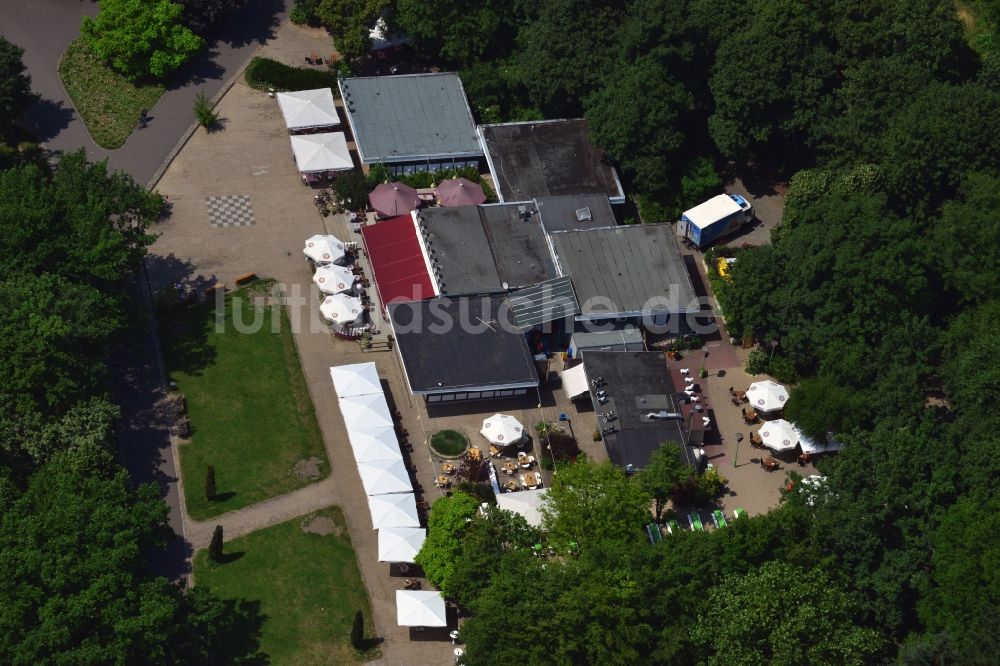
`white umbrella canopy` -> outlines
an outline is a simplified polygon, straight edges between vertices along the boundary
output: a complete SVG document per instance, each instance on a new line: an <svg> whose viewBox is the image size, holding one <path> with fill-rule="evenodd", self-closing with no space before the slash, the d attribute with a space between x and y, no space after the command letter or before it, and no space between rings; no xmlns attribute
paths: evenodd
<svg viewBox="0 0 1000 666"><path fill-rule="evenodd" d="M750 405L759 411L764 412L770 412L782 409L785 405L788 399L788 392L784 386L771 380L766 380L752 383L745 393Z"/></svg>
<svg viewBox="0 0 1000 666"><path fill-rule="evenodd" d="M373 461L403 459L394 428L386 427L387 428L355 430L349 432L349 440L357 463Z"/></svg>
<svg viewBox="0 0 1000 666"><path fill-rule="evenodd" d="M350 364L330 367L331 378L338 398L375 394L382 394L383 390L375 363L366 363Z"/></svg>
<svg viewBox="0 0 1000 666"><path fill-rule="evenodd" d="M320 305L320 311L323 317L336 324L348 325L360 322L363 309L361 301L355 297L341 293L327 296Z"/></svg>
<svg viewBox="0 0 1000 666"><path fill-rule="evenodd" d="M502 414L497 414L484 420L481 429L481 433L489 442L502 446L507 446L521 440L524 435L523 425L515 418L511 416Z"/></svg>
<svg viewBox="0 0 1000 666"><path fill-rule="evenodd" d="M277 93L276 97L288 129L299 129L329 126L336 126L340 124L331 88L315 89Z"/></svg>
<svg viewBox="0 0 1000 666"><path fill-rule="evenodd" d="M397 622L399 626L443 627L447 625L445 602L439 591L396 590Z"/></svg>
<svg viewBox="0 0 1000 666"><path fill-rule="evenodd" d="M426 538L426 530L422 528L400 527L379 528L378 537L378 558L379 562L400 563L413 563L416 555L420 550Z"/></svg>
<svg viewBox="0 0 1000 666"><path fill-rule="evenodd" d="M419 527L420 523L417 511L414 494L412 492L383 495L369 496L368 500L373 529L380 529L390 527Z"/></svg>
<svg viewBox="0 0 1000 666"><path fill-rule="evenodd" d="M347 144L345 135L341 132L305 135L294 135L290 137L292 149L296 164L301 173L312 173L332 171L341 171L353 169L353 164Z"/></svg>
<svg viewBox="0 0 1000 666"><path fill-rule="evenodd" d="M355 276L348 268L335 264L326 264L318 266L313 277L314 284L323 292L329 294L333 294L350 291L353 286L355 281Z"/></svg>
<svg viewBox="0 0 1000 666"><path fill-rule="evenodd" d="M395 460L381 460L362 462L358 462L358 468L362 483L365 489L366 495L380 495L398 493L409 493L413 490L407 469L401 457Z"/></svg>
<svg viewBox="0 0 1000 666"><path fill-rule="evenodd" d="M339 262L345 255L345 249L343 243L334 236L330 235L320 235L319 234L311 237L305 241L304 254L315 262L321 264Z"/></svg>
<svg viewBox="0 0 1000 666"><path fill-rule="evenodd" d="M383 395L381 393L365 395L344 397L340 399L340 406L347 430L350 433L354 431L393 427L393 420Z"/></svg>
<svg viewBox="0 0 1000 666"><path fill-rule="evenodd" d="M799 444L799 435L794 425L788 421L783 419L776 420L767 422L762 425L759 431L760 438L765 446L777 452L785 451L793 449Z"/></svg>

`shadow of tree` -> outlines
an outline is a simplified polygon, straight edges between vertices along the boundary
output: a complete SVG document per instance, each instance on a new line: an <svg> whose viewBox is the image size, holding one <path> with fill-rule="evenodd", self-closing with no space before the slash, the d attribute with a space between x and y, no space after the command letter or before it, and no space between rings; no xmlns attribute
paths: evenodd
<svg viewBox="0 0 1000 666"><path fill-rule="evenodd" d="M62 101L57 101L46 99L41 99L31 107L29 115L30 120L39 142L44 142L52 139L69 126L75 115L74 109L65 105Z"/></svg>
<svg viewBox="0 0 1000 666"><path fill-rule="evenodd" d="M288 6L286 0L246 0L243 6L216 27L209 36L210 44L222 43L235 47L245 46L253 43L262 44L274 37Z"/></svg>
<svg viewBox="0 0 1000 666"><path fill-rule="evenodd" d="M261 611L261 602L254 600L224 600L224 622L220 623L218 639L213 643L216 648L213 663L236 663L256 666L270 664L270 656L260 651L260 641L263 625L267 618Z"/></svg>

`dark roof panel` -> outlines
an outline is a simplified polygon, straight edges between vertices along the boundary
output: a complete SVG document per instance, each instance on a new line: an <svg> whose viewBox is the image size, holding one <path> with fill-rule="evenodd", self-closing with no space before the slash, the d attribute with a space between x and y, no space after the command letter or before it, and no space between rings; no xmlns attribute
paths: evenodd
<svg viewBox="0 0 1000 666"><path fill-rule="evenodd" d="M570 277L564 277L546 281L534 286L515 291L508 296L514 319L520 329L525 330L549 322L574 316L579 311Z"/></svg>
<svg viewBox="0 0 1000 666"><path fill-rule="evenodd" d="M574 196L543 197L534 200L539 213L542 225L548 233L596 228L613 227L618 223L607 197L603 195L578 195Z"/></svg>

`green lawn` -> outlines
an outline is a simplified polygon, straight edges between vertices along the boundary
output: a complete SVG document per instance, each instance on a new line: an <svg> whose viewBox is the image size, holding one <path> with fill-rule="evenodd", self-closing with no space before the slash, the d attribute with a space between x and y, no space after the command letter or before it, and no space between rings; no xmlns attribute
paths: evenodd
<svg viewBox="0 0 1000 666"><path fill-rule="evenodd" d="M253 292L243 288L226 297L225 327L216 331L214 307L195 305L161 316L161 339L169 375L186 398L191 426L191 442L180 446L187 510L198 521L308 485L329 474L329 465L310 396L300 366L285 309L262 308L262 326L254 333L240 333L233 324L233 302L241 304L243 322L253 322L254 311L247 299ZM203 490L207 466L215 467L217 495L210 503ZM313 478L295 472L296 463L313 458L318 460ZM280 331L272 333L272 315L280 313Z"/></svg>
<svg viewBox="0 0 1000 666"><path fill-rule="evenodd" d="M224 599L259 601L261 614L265 617L261 631L261 649L269 655L272 664L341 664L361 661L349 643L349 634L355 612L360 609L365 613L367 636L371 636L371 612L367 595L340 508L331 507L315 514L332 520L334 533L322 535L305 532L302 527L309 519L297 519L253 533L226 543L224 553L231 560L220 564L208 559L206 550L197 551L194 563L194 575L197 586L205 586Z"/></svg>
<svg viewBox="0 0 1000 666"><path fill-rule="evenodd" d="M59 75L76 108L96 143L105 149L114 149L121 146L136 126L142 109L150 110L165 91L164 85L154 83L134 84L108 66L87 47L81 37L69 45L59 64Z"/></svg>
<svg viewBox="0 0 1000 666"><path fill-rule="evenodd" d="M430 445L433 450L438 453L445 456L457 456L464 452L468 443L466 438L460 433L454 430L447 429L436 432L431 438Z"/></svg>

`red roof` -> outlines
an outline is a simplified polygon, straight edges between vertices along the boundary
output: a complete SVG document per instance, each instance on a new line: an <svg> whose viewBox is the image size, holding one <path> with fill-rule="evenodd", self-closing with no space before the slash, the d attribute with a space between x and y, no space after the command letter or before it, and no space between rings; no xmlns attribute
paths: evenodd
<svg viewBox="0 0 1000 666"><path fill-rule="evenodd" d="M433 297L435 292L416 233L412 218L407 214L362 227L362 236L374 274L374 279L382 307L399 300L405 301L422 300Z"/></svg>

